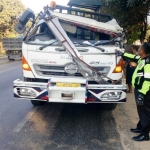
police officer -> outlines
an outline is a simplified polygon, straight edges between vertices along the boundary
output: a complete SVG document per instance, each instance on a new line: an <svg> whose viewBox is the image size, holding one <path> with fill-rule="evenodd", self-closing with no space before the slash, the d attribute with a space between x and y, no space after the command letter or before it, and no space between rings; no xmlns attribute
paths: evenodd
<svg viewBox="0 0 150 150"><path fill-rule="evenodd" d="M150 45L149 43L145 43L141 45L138 50L138 55L135 55L127 53L122 54L122 56L125 60L129 60L133 61L137 63L137 66L133 74L132 79L132 85L135 89L134 88L134 93L137 106L137 110L139 117L139 121L136 128L134 129L130 129L130 131L136 133L140 133L139 135L132 138L135 141L140 141L149 140L150 122Z"/></svg>

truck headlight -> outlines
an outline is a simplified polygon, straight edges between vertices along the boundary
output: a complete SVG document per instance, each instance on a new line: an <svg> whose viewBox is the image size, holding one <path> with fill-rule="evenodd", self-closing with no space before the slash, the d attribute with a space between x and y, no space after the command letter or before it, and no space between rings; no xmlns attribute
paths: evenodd
<svg viewBox="0 0 150 150"><path fill-rule="evenodd" d="M108 92L103 94L100 96L101 101L102 100L119 100L121 96L122 92Z"/></svg>
<svg viewBox="0 0 150 150"><path fill-rule="evenodd" d="M24 88L18 88L17 91L20 96L27 97L31 97L35 98L36 96L36 94L33 90Z"/></svg>

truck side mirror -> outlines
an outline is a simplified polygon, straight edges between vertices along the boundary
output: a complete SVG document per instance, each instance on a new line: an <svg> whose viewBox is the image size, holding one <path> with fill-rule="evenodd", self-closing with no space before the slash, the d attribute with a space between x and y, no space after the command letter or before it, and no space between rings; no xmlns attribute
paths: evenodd
<svg viewBox="0 0 150 150"><path fill-rule="evenodd" d="M18 33L21 34L25 32L26 28L26 26L24 26L19 22L14 26L14 30Z"/></svg>
<svg viewBox="0 0 150 150"><path fill-rule="evenodd" d="M30 9L28 7L28 10L27 8L19 19L19 22L15 25L14 29L17 33L22 34L26 29L26 25L28 21L32 18L34 21L35 17L34 12Z"/></svg>

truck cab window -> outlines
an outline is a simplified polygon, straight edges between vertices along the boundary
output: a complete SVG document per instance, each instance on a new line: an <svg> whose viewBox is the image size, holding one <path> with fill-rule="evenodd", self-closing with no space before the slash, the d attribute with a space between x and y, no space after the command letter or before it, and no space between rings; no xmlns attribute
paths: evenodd
<svg viewBox="0 0 150 150"><path fill-rule="evenodd" d="M46 24L47 23L42 23L38 28L38 29L36 33L37 34L35 34L28 39L27 43L29 44L33 44L40 45L53 43L56 39L54 35L51 30L50 30ZM54 43L57 44L59 43Z"/></svg>
<svg viewBox="0 0 150 150"><path fill-rule="evenodd" d="M75 38L85 40L95 40L95 33L92 31L80 28L77 28L77 31L75 35L74 36Z"/></svg>

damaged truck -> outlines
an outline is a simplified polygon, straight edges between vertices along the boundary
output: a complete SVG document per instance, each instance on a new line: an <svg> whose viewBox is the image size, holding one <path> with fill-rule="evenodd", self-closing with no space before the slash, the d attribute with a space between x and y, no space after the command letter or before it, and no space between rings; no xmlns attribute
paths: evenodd
<svg viewBox="0 0 150 150"><path fill-rule="evenodd" d="M126 102L126 85L123 80L122 60L120 56L116 54L116 50L124 52L123 43L124 34L122 29L118 24L114 23L114 19L109 16L93 12L70 7L60 6L52 2L50 7L46 6L36 17L32 10L28 9L24 12L15 26L15 30L21 35L25 30L25 27L28 21L33 22L23 40L22 49L22 67L24 80L16 79L14 82L14 97L21 99L31 100L31 103L35 106L41 105L49 102L66 103L104 103L108 110L114 110L117 104Z"/></svg>

